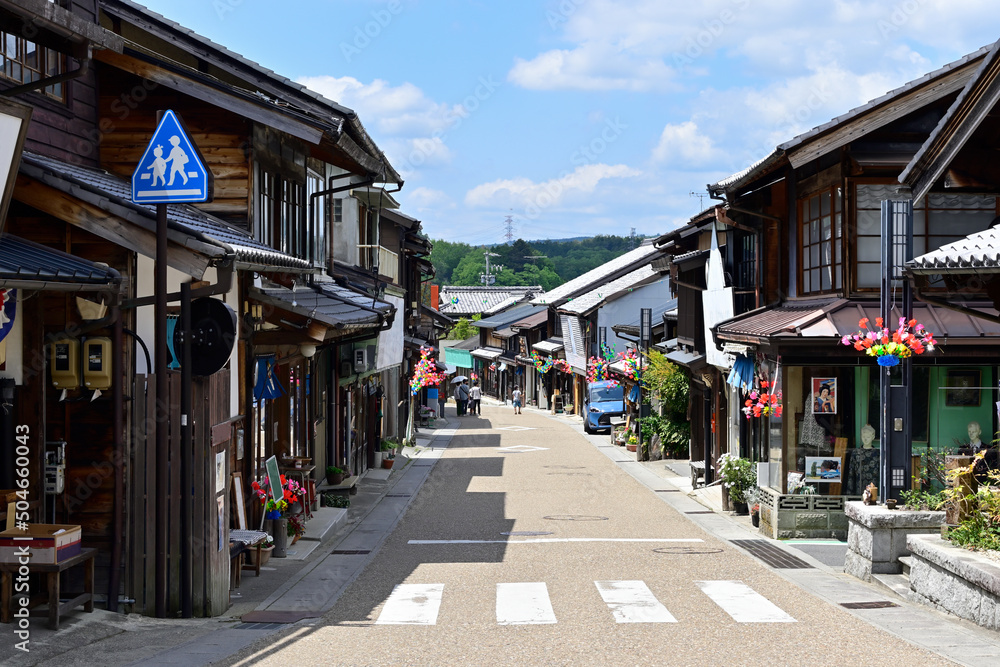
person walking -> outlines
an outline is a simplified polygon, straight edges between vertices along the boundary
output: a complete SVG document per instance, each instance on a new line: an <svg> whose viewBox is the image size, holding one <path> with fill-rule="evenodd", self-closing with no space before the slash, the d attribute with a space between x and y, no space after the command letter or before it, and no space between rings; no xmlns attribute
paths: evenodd
<svg viewBox="0 0 1000 667"><path fill-rule="evenodd" d="M463 380L458 388L459 394L459 398L461 405L460 410L462 416L468 414L469 397L470 393L468 382L468 380Z"/></svg>
<svg viewBox="0 0 1000 667"><path fill-rule="evenodd" d="M477 380L476 380L470 390L470 412L473 414L481 415L481 405L482 391Z"/></svg>
<svg viewBox="0 0 1000 667"><path fill-rule="evenodd" d="M522 400L523 396L519 386L515 385L512 392L511 396L515 414L521 414Z"/></svg>
<svg viewBox="0 0 1000 667"><path fill-rule="evenodd" d="M462 396L462 383L457 383L453 391L453 397L456 403L456 416L460 417L464 415Z"/></svg>
<svg viewBox="0 0 1000 667"><path fill-rule="evenodd" d="M438 387L438 393L439 417L443 419L445 416L445 409L447 397L444 386Z"/></svg>

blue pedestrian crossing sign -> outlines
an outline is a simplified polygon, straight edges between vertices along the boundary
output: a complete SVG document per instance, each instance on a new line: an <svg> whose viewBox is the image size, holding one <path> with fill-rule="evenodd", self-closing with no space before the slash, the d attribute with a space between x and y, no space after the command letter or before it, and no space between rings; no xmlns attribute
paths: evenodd
<svg viewBox="0 0 1000 667"><path fill-rule="evenodd" d="M185 203L196 203L210 201L212 197L212 174L207 170L197 149L187 136L178 117L168 109L163 115L132 177L132 200L136 203L152 204Z"/></svg>

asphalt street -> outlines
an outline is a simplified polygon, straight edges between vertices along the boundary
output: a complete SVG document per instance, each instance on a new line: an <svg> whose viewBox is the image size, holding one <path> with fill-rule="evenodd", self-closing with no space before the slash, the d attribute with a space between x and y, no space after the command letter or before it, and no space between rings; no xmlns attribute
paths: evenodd
<svg viewBox="0 0 1000 667"><path fill-rule="evenodd" d="M661 494L640 484L570 426L537 413L514 414L509 407L484 407L482 416L452 420L458 429L404 516L368 566L323 618L252 646L225 664L298 665L438 665L499 664L536 665L706 665L836 665L884 662L932 665L953 664L864 622L838 606L806 593L761 563L706 532L661 499Z"/></svg>

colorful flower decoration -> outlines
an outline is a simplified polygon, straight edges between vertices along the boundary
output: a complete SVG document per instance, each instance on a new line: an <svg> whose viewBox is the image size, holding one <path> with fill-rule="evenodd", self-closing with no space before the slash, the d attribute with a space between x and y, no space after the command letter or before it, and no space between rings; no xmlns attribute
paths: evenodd
<svg viewBox="0 0 1000 667"><path fill-rule="evenodd" d="M490 371L494 371L494 373L497 369L496 363L490 363L489 368Z"/></svg>
<svg viewBox="0 0 1000 667"><path fill-rule="evenodd" d="M610 381L615 382L610 374L610 366L617 358L613 347L606 344L601 344L601 357L591 357L588 361L587 379L588 383L604 381Z"/></svg>
<svg viewBox="0 0 1000 667"><path fill-rule="evenodd" d="M539 373L544 374L548 372L552 368L554 361L549 357L542 358L536 351L532 351L530 355L532 362Z"/></svg>
<svg viewBox="0 0 1000 667"><path fill-rule="evenodd" d="M471 372L470 375L470 379L474 382L479 380L479 376L476 372Z"/></svg>
<svg viewBox="0 0 1000 667"><path fill-rule="evenodd" d="M619 355L619 359L623 364L626 376L634 381L638 381L640 376L640 356L633 348Z"/></svg>
<svg viewBox="0 0 1000 667"><path fill-rule="evenodd" d="M553 365L557 370L568 374L572 373L572 368L568 361L562 359L558 359L553 362Z"/></svg>
<svg viewBox="0 0 1000 667"><path fill-rule="evenodd" d="M898 328L890 333L889 329L883 326L883 319L880 317L875 319L876 329L869 328L869 318L862 318L859 322L860 331L850 335L846 335L841 338L841 344L854 347L857 351L863 351L869 356L876 357L880 366L896 366L900 360L916 354L922 354L926 351L933 351L936 343L932 334L921 324L914 319L899 318Z"/></svg>
<svg viewBox="0 0 1000 667"><path fill-rule="evenodd" d="M782 407L781 403L782 395L781 391L775 391L776 387L765 380L759 380L759 386L750 391L742 409L747 419L754 417L771 416L780 417L782 413Z"/></svg>
<svg viewBox="0 0 1000 667"><path fill-rule="evenodd" d="M421 359L416 363L410 383L411 394L416 395L422 387L439 385L447 378L445 373L437 369L435 361L429 356L433 353L433 349L429 347L421 347Z"/></svg>

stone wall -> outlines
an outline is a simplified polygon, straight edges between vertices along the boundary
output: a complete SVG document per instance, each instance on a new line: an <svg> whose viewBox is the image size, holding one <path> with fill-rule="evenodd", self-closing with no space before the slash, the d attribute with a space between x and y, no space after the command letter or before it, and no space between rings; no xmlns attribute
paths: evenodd
<svg viewBox="0 0 1000 667"><path fill-rule="evenodd" d="M977 553L953 545L938 535L911 535L906 542L913 556L910 573L911 599L953 614L991 630L1000 630L1000 563Z"/></svg>
<svg viewBox="0 0 1000 667"><path fill-rule="evenodd" d="M799 495L782 495L772 489L762 488L761 507L761 532L775 539L833 538L838 539L846 539L848 530L848 522L844 512L845 504L851 497L843 496Z"/></svg>
<svg viewBox="0 0 1000 667"><path fill-rule="evenodd" d="M938 534L945 519L945 512L890 510L883 505L865 505L859 501L851 501L846 504L845 512L848 523L848 550L845 561L845 573L870 582L873 574L902 574L902 566L898 558L910 554L907 544L907 536L921 534Z"/></svg>

